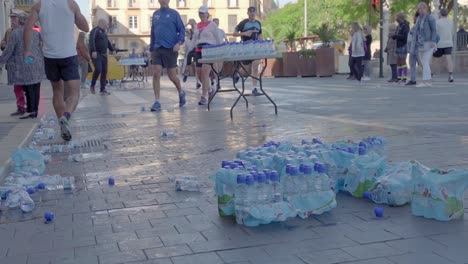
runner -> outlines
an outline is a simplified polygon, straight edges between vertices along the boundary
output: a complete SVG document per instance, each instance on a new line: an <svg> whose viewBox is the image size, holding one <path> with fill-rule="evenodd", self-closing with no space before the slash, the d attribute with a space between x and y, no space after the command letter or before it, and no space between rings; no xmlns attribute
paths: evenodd
<svg viewBox="0 0 468 264"><path fill-rule="evenodd" d="M74 32L75 32L75 24L81 31L88 32L89 28L88 24L79 7L74 0L48 0L43 2L39 0L31 9L30 15L26 23L24 31L24 58L35 58L31 51L32 35L33 27L38 20L41 26L41 34L43 42L43 51L46 76L51 82L53 89L53 105L60 124L62 138L69 142L72 138L69 123L72 114L78 103L80 91L80 78L78 70L78 63ZM67 98L64 102L64 89L67 89Z"/></svg>

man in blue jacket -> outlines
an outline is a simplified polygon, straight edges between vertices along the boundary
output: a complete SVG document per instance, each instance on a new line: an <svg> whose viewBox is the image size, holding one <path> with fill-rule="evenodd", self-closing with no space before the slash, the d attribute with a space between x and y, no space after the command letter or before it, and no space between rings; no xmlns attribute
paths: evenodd
<svg viewBox="0 0 468 264"><path fill-rule="evenodd" d="M180 81L176 73L178 53L180 46L185 42L185 26L179 14L176 10L169 8L169 4L170 0L159 0L160 9L154 12L152 18L151 34L150 47L152 62L154 68L153 79L153 88L155 96L155 101L150 111L157 111L161 110L160 97L160 79L163 67L167 69L168 76L178 90L179 96L179 106L181 107L186 104L185 93L181 87Z"/></svg>
<svg viewBox="0 0 468 264"><path fill-rule="evenodd" d="M114 51L114 49L108 38L106 31L108 27L108 22L104 19L100 19L98 22L98 26L93 29L90 33L89 42L89 47L94 67L95 67L92 78L90 90L93 95L95 92L95 86L97 79L100 75L100 95L106 95L110 94L105 87L107 79L108 63L107 50Z"/></svg>

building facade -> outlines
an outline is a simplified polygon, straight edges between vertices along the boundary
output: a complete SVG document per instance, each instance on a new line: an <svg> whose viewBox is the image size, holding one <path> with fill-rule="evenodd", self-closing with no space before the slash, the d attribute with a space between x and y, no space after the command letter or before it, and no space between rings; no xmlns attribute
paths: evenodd
<svg viewBox="0 0 468 264"><path fill-rule="evenodd" d="M149 45L152 15L159 7L158 0L91 0L91 18L94 26L99 19L105 19L109 21L109 39L114 43L117 48L130 50L134 48L139 52ZM171 0L170 7L176 9L180 14L185 25L190 18L198 19L198 8L205 4L209 9L211 18L219 18L220 22L220 27L228 34L233 32L235 26L242 20L247 17L247 8L250 6L256 6L258 11L257 13L260 20L269 12L277 8L276 1L272 0Z"/></svg>

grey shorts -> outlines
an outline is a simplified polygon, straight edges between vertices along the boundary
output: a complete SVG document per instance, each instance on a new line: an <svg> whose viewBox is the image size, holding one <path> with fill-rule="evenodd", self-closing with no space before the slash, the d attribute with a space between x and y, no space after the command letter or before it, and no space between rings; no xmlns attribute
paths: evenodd
<svg viewBox="0 0 468 264"><path fill-rule="evenodd" d="M160 65L164 68L170 69L171 68L176 68L177 64L178 52L173 52L175 51L171 48L165 48L161 47L156 49L151 53L152 60L152 64L155 65Z"/></svg>

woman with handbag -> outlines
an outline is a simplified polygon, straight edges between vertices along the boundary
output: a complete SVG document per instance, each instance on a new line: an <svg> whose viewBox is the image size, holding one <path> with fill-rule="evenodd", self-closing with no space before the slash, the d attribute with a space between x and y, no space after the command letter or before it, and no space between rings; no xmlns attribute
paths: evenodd
<svg viewBox="0 0 468 264"><path fill-rule="evenodd" d="M89 62L91 60L88 49L85 43L85 34L84 32L80 32L78 36L76 47L77 52L78 56L79 69L81 85L79 86L83 89L87 89L90 88L86 86L86 80L88 73L92 72Z"/></svg>

